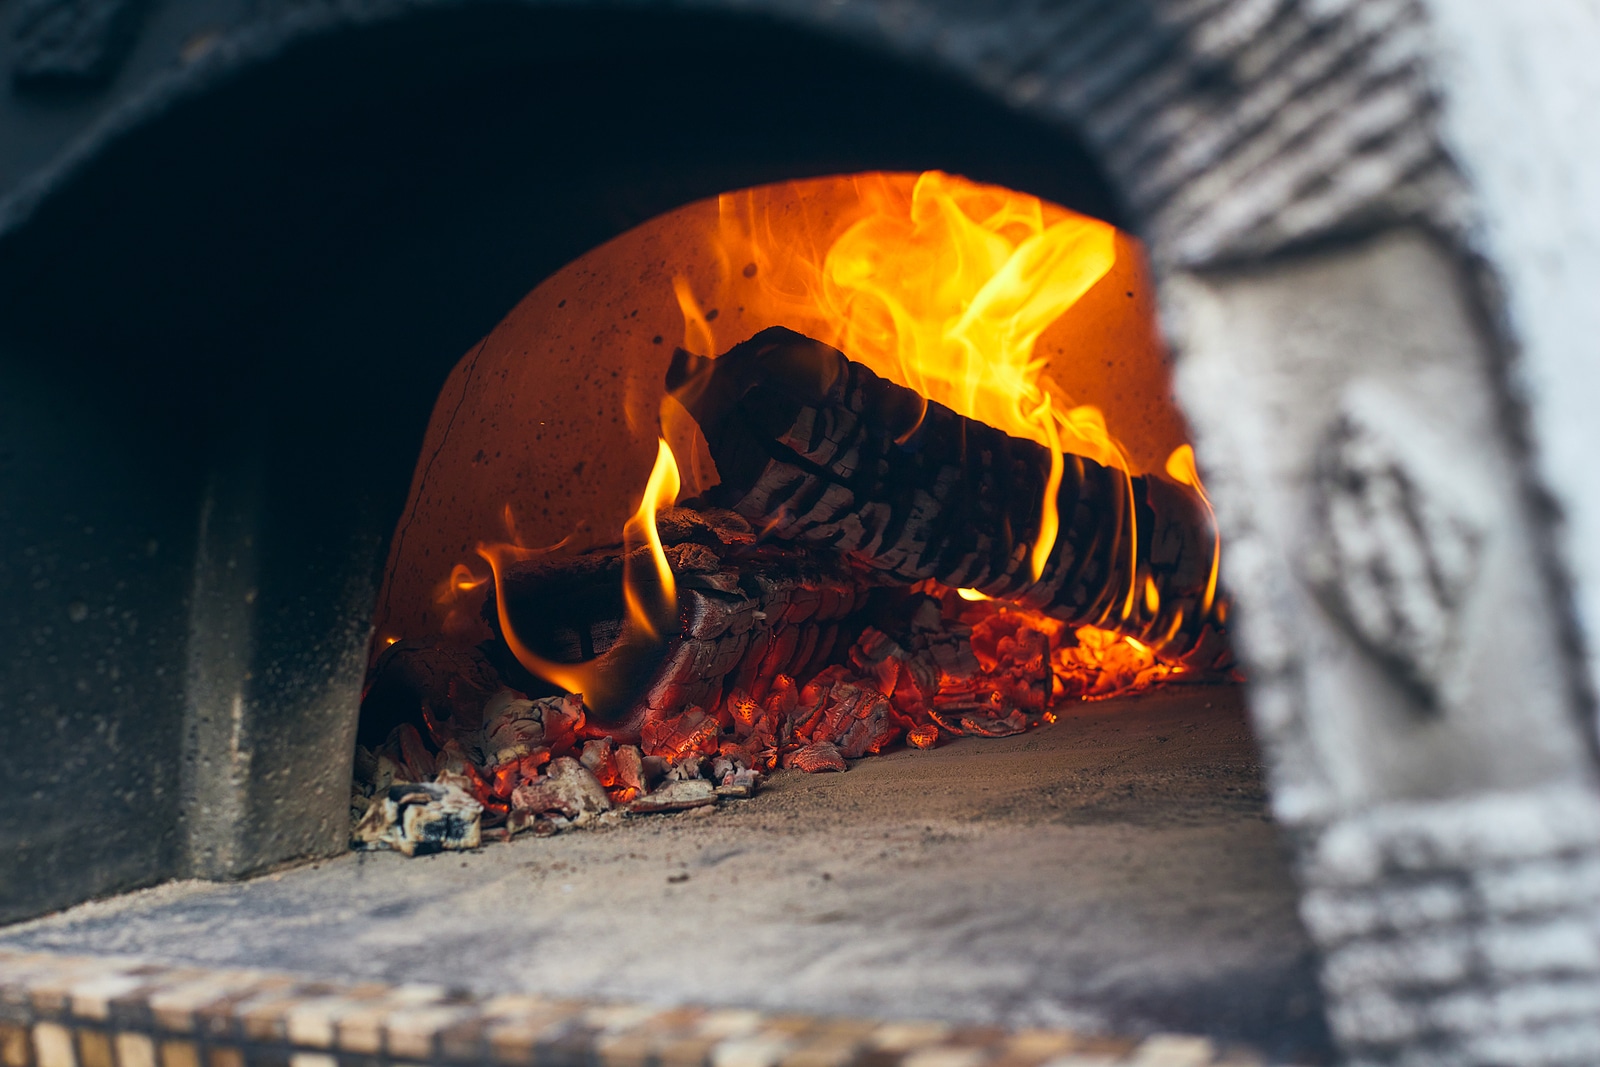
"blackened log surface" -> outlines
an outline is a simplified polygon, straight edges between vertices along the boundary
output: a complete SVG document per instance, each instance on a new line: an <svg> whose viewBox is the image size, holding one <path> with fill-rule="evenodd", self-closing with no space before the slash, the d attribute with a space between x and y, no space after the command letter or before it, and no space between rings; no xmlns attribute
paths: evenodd
<svg viewBox="0 0 1600 1067"><path fill-rule="evenodd" d="M778 326L764 331L713 361L677 352L666 383L701 425L723 481L707 497L747 518L764 536L838 549L905 584L930 578L1010 600L1070 622L1114 629L1157 646L1164 654L1211 666L1227 653L1219 631L1204 608L1216 537L1208 515L1194 492L1155 476L1134 476L1070 454L1057 494L1060 532L1038 581L1032 578L1031 553L1039 531L1051 458L1043 446L1011 436L887 381L828 346Z"/></svg>
<svg viewBox="0 0 1600 1067"><path fill-rule="evenodd" d="M648 663L617 663L618 671L634 667L627 692L606 707L589 706L598 721L617 726L629 737L648 713L676 715L685 708L713 709L735 688L765 696L765 688L779 673L804 680L844 656L869 617L851 621L857 607L863 607L878 576L832 552L818 553L803 546L757 545L749 526L735 515L675 508L664 511L657 522L678 587L679 630L654 649ZM603 549L575 556L552 556L506 565L501 576L501 592L516 635L542 655L567 663L607 655L618 645L627 626L621 591L624 558L621 549ZM491 594L482 613L496 635L503 640L496 594ZM635 549L633 575L653 582L645 548Z"/></svg>

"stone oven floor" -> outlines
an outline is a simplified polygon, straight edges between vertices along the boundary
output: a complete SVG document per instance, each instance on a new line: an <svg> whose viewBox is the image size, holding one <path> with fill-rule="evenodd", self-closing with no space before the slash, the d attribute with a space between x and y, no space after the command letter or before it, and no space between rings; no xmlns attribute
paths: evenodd
<svg viewBox="0 0 1600 1067"><path fill-rule="evenodd" d="M1266 812L1258 760L1235 688L1191 687L1070 709L1057 724L1010 739L966 739L930 752L904 751L860 762L843 775L779 774L758 797L713 811L639 818L615 829L492 845L476 853L407 859L392 853L352 854L231 884L181 882L94 903L0 931L0 948L141 956L168 962L274 968L325 975L636 1000L1137 1032L1171 1029L1246 1041L1273 1056L1317 1061L1328 1053L1308 941L1300 926L1286 857Z"/></svg>

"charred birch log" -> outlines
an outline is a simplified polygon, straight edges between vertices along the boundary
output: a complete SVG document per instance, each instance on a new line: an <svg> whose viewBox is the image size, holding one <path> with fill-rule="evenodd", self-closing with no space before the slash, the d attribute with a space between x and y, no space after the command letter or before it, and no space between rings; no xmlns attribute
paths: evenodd
<svg viewBox="0 0 1600 1067"><path fill-rule="evenodd" d="M1015 734L1047 709L1053 680L1048 639L1015 616L981 621L982 633L946 613L939 598L915 593L843 554L778 543L759 543L749 525L730 511L706 516L679 507L662 513L659 526L678 585L679 633L670 636L620 710L590 715L590 727L669 762L722 758L735 773L741 768L770 769L799 748L826 742L850 759L874 752L905 736L925 746L944 736ZM510 564L501 576L507 616L523 642L541 626L546 650L605 657L624 643L620 596L608 616L570 606L598 604L603 594L588 588L592 580L613 591L623 570L619 551ZM498 627L499 604L490 602L483 615ZM508 681L528 689L534 679L508 676Z"/></svg>
<svg viewBox="0 0 1600 1067"><path fill-rule="evenodd" d="M886 381L834 348L776 326L710 360L676 351L666 385L698 421L722 478L706 501L742 515L766 537L835 549L902 584L934 579L947 586L970 587L1067 622L1114 630L1156 648L1164 657L1207 669L1224 665L1230 653L1208 594L1215 544L1214 529L1197 493L1158 476L1136 476L1069 454L1056 499L1061 528L1038 581L1032 578L1031 553L1039 532L1051 458L1044 446L1014 437Z"/></svg>
<svg viewBox="0 0 1600 1067"><path fill-rule="evenodd" d="M806 678L844 657L866 620L851 621L880 580L872 571L831 552L818 553L803 546L759 545L749 525L732 512L702 514L676 507L658 516L658 527L678 588L680 633L667 635L643 662L608 664L606 670L625 673L630 681L606 707L589 709L616 737L633 740L655 728L660 736L645 738L645 752L716 754L716 722L697 735L678 719L687 707L713 712L732 689L761 694L777 675ZM543 558L506 566L499 591L486 603L483 616L501 639L498 598L502 597L517 637L543 656L569 663L606 658L622 647L625 613L621 591L625 560L621 550L602 550L578 556ZM670 719L681 736L668 738L657 727Z"/></svg>

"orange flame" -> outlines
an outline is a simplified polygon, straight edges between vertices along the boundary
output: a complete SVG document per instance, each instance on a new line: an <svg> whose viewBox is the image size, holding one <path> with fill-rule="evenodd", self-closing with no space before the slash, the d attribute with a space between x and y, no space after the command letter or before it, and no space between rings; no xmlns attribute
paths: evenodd
<svg viewBox="0 0 1600 1067"><path fill-rule="evenodd" d="M1171 675L1183 673L1184 668L1161 662L1149 646L1135 639L1085 625L1074 631L1074 644L1056 648L1052 656L1052 668L1055 674L1058 694L1084 700L1098 700L1146 689Z"/></svg>
<svg viewBox="0 0 1600 1067"><path fill-rule="evenodd" d="M1070 628L1065 622L1016 605L993 601L982 603L961 595L962 601L972 601L955 609L955 617L973 627L973 648L982 665L986 651L991 657L1004 651L1005 641L997 642L989 650L979 646L989 613L1024 621L1027 627L1046 636L1049 643L1048 657L1053 680L1052 687L1054 700L1099 700L1122 694L1143 691L1173 675L1183 673L1184 667L1162 661L1148 642L1089 624ZM921 586L922 591L940 596L944 587L930 581ZM1043 713L1044 721L1056 721L1049 712Z"/></svg>
<svg viewBox="0 0 1600 1067"><path fill-rule="evenodd" d="M492 578L492 574L476 575L466 563L457 562L452 568L449 576L435 587L435 603L446 610L441 628L444 633L466 640L476 640L483 636L480 610L483 604L486 587ZM511 508L507 503L502 517L510 543L503 546L510 551L535 553L556 550L566 543L565 539L559 544L545 549L529 550L523 548L517 532ZM480 544L479 555L484 550Z"/></svg>
<svg viewBox="0 0 1600 1067"><path fill-rule="evenodd" d="M488 577L480 577L474 574L465 564L457 563L453 568L446 587L440 594L439 599L441 603L446 602L453 593L472 591L482 586L488 581Z"/></svg>
<svg viewBox="0 0 1600 1067"><path fill-rule="evenodd" d="M682 484L674 455L666 440L658 438L658 452L639 509L624 527L625 547L631 538L642 537L649 548L660 590L655 605L647 604L639 583L627 569L632 565L631 552L625 561L624 596L631 624L653 639L659 639L663 628L676 619L677 603L676 583L661 541L656 521L657 511L674 503Z"/></svg>
<svg viewBox="0 0 1600 1067"><path fill-rule="evenodd" d="M508 611L504 587L504 572L508 563L524 560L557 548L529 549L509 544L479 544L477 552L489 565L495 586L497 618L507 647L528 672L583 698L591 711L603 714L610 712L620 689L628 683L627 663L662 644L664 632L675 628L677 609L676 582L659 535L656 519L659 510L674 503L681 484L675 456L665 440L658 438L658 453L638 509L624 526L624 596L628 618L621 638L602 656L577 664L555 662L538 654L517 635ZM659 593L652 597L640 577L633 572L633 549L641 539L648 548Z"/></svg>
<svg viewBox="0 0 1600 1067"><path fill-rule="evenodd" d="M1210 612L1215 601L1220 565L1220 530L1217 524L1214 510L1198 472L1193 449L1189 444L1183 444L1174 449L1165 463L1166 473L1174 480L1195 490L1206 510L1212 524L1214 537L1212 562L1206 590L1202 603L1202 613Z"/></svg>
<svg viewBox="0 0 1600 1067"><path fill-rule="evenodd" d="M858 209L828 225L810 217L791 186L765 186L721 197L718 257L745 279L755 279L755 293L739 288L739 303L756 306L760 316L825 341L881 374L963 414L1048 447L1052 459L1031 566L1036 579L1041 574L1059 530L1055 496L1063 474L1063 450L1127 470L1127 459L1096 408L1074 406L1044 375L1044 361L1033 356L1039 335L1110 270L1115 262L1114 227L1020 193L931 170L916 177L879 173L854 177ZM679 277L673 285L685 322L685 348L711 356L729 346L714 330L713 312L702 313L686 279ZM734 279L728 277L722 295L730 297Z"/></svg>

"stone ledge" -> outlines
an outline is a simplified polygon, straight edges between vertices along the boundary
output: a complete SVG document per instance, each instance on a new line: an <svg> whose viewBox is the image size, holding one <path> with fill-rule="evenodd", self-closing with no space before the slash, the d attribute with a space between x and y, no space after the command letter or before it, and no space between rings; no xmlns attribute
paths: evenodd
<svg viewBox="0 0 1600 1067"><path fill-rule="evenodd" d="M1164 1033L1139 1039L1051 1030L1015 1030L924 1021L841 1019L740 1010L613 1003L523 995L484 996L433 985L324 980L266 971L208 969L149 963L136 958L0 953L0 1067L413 1067L424 1064L508 1067L1120 1067L1198 1067L1263 1063L1250 1049L1221 1049L1205 1037Z"/></svg>

